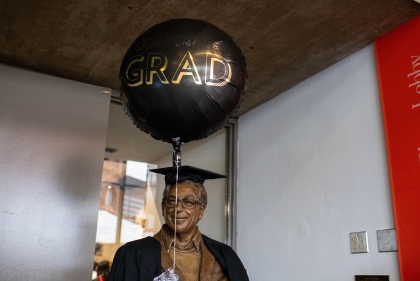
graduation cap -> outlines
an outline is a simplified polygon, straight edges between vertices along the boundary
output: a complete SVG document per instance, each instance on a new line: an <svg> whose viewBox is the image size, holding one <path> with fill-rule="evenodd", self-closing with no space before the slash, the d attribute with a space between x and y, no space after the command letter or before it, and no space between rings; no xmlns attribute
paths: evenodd
<svg viewBox="0 0 420 281"><path fill-rule="evenodd" d="M216 173L202 169L190 166L180 166L178 172L178 182L183 182L187 180L190 180L197 183L204 183L204 181L210 179L227 178L227 176ZM165 175L165 180L166 184L171 184L176 183L176 170L172 167L166 167L157 169L152 169L149 171L160 174Z"/></svg>

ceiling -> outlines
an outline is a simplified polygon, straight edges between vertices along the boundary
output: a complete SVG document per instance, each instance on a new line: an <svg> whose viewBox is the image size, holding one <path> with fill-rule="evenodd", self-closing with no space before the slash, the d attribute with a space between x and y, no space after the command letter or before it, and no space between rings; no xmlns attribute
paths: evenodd
<svg viewBox="0 0 420 281"><path fill-rule="evenodd" d="M373 42L375 38L389 31L420 14L420 5L412 0L354 0L350 1L328 0L266 0L196 1L168 0L152 1L130 0L46 0L40 1L22 0L18 1L0 0L0 62L74 80L107 87L118 90L118 73L123 56L130 45L138 36L153 25L172 18L194 18L208 21L230 34L241 49L246 59L249 78L248 90L238 112L239 116L285 91L320 71Z"/></svg>
<svg viewBox="0 0 420 281"><path fill-rule="evenodd" d="M351 1L327 0L264 0L198 1L168 0L152 1L130 0L48 0L38 1L22 0L18 1L0 0L0 62L60 77L119 90L118 73L123 56L130 45L139 35L157 23L174 18L196 18L212 23L231 35L245 56L249 78L248 89L237 115L238 117L373 42L375 38L420 15L420 5L412 0L355 0ZM145 140L158 146L155 151L166 149L171 152L170 144L158 142L135 129L122 111L111 106L110 119L107 142L119 147L120 151ZM126 133L124 144L115 137Z"/></svg>

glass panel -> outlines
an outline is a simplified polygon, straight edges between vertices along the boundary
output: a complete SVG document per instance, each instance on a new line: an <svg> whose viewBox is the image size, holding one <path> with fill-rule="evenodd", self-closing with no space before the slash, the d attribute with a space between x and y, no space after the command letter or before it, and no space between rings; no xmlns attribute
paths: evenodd
<svg viewBox="0 0 420 281"><path fill-rule="evenodd" d="M125 172L125 163L121 161L104 161L103 168L102 183L101 188L97 230L96 243L104 244L112 244L116 242L119 200L120 192L120 186L122 186Z"/></svg>
<svg viewBox="0 0 420 281"><path fill-rule="evenodd" d="M103 183L101 187L100 200L100 204L98 216L98 220L96 240L97 243L103 243L112 244L116 242L117 229L118 209L118 201L120 194L120 187L118 186Z"/></svg>
<svg viewBox="0 0 420 281"><path fill-rule="evenodd" d="M121 235L120 242L124 243L138 239L143 237L144 214L145 198L146 189L143 187L139 187L137 188L129 188L125 190L123 205L123 218L121 228Z"/></svg>
<svg viewBox="0 0 420 281"><path fill-rule="evenodd" d="M101 187L96 240L95 261L112 260L115 252L122 244L148 236L152 236L160 229L161 224L156 207L155 201L156 187L156 175L152 175L148 170L156 167L156 165L133 161L109 160L105 159L103 167L102 185Z"/></svg>

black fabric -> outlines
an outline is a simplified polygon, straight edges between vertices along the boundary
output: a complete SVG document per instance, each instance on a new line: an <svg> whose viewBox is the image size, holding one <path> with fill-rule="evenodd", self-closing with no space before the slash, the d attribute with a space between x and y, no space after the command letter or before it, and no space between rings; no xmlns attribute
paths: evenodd
<svg viewBox="0 0 420 281"><path fill-rule="evenodd" d="M153 281L153 278L161 274L161 254L160 243L152 237L147 237L142 239L130 242L119 248L115 255L110 273L109 281Z"/></svg>
<svg viewBox="0 0 420 281"><path fill-rule="evenodd" d="M204 243L220 265L225 274L227 275L230 281L249 281L246 270L241 261L234 250L229 246L212 239L202 234L203 239Z"/></svg>
<svg viewBox="0 0 420 281"><path fill-rule="evenodd" d="M109 281L153 281L153 278L161 274L161 250L160 243L152 237L149 237L130 242L119 248L115 255L110 274ZM204 243L220 265L230 281L249 281L246 271L241 261L232 248L224 244L214 240L202 234Z"/></svg>
<svg viewBox="0 0 420 281"><path fill-rule="evenodd" d="M167 167L156 169L152 169L149 171L160 174L165 175L165 184L172 184L178 182L183 182L187 180L190 180L197 183L204 183L205 180L213 179L226 178L226 176L206 170L198 168L191 166L180 166L178 173L178 179L175 170L171 167Z"/></svg>

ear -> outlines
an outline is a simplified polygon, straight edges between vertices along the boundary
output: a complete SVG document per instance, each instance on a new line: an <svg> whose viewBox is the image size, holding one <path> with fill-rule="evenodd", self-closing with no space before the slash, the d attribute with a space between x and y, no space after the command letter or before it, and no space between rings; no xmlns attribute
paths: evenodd
<svg viewBox="0 0 420 281"><path fill-rule="evenodd" d="M205 205L200 205L200 209L199 220L201 220L204 214L206 207Z"/></svg>

